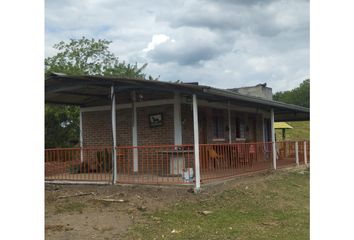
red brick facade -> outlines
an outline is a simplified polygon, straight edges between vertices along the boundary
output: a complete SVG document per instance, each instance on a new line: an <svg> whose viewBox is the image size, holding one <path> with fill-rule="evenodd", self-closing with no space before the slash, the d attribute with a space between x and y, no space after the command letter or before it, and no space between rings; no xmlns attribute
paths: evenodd
<svg viewBox="0 0 354 240"><path fill-rule="evenodd" d="M231 123L231 142L236 142L236 117L245 119L246 129L245 135L246 141L255 141L259 142L263 141L263 130L262 115L258 114L254 114L242 112L231 111L231 118L230 116ZM228 119L228 110L219 110L222 112L224 124L224 135L223 139L214 139L213 134L213 108L208 108L200 105L199 109L199 122L200 132L204 130L205 134L204 138L205 140L203 142L203 137L200 133L199 139L200 143L229 143L229 134L228 130L229 126ZM188 104L182 104L181 108L182 130L182 134L183 144L194 144L193 131L193 119L192 106ZM252 139L250 135L250 131L252 130L251 122L249 118L251 115L256 121L256 139ZM207 128L201 129L204 125Z"/></svg>
<svg viewBox="0 0 354 240"><path fill-rule="evenodd" d="M173 104L164 104L166 105L143 107L137 107L137 124L138 146L155 145L170 145L174 144L174 125ZM83 127L83 143L84 147L95 146L111 146L112 142L111 123L111 113L108 109L104 111L84 112L82 121ZM223 115L224 131L222 140L213 138L213 115L215 111L211 108L203 106L199 106L200 143L229 143L228 122L228 113L226 109L218 111ZM236 117L244 119L246 127L245 135L246 141L258 142L263 141L263 126L261 114L254 114L242 112L231 111L231 136L232 142L236 142ZM119 109L116 111L117 131L117 144L120 146L132 146L132 108L127 109ZM193 135L193 121L192 104L181 104L181 110L182 132L182 144L193 144L194 140ZM151 128L149 124L149 114L163 113L163 126ZM157 99L150 96L143 99ZM255 130L252 122L255 121Z"/></svg>
<svg viewBox="0 0 354 240"><path fill-rule="evenodd" d="M137 108L137 124L138 144L139 146L150 145L155 145L174 144L173 105L163 105L161 106ZM84 147L101 146L111 146L112 142L111 111L96 111L94 112L83 112L83 117L82 121L83 127L83 143ZM118 109L116 112L117 145L121 146L132 146L132 109ZM149 125L149 114L162 113L163 115L163 125L160 127L151 128Z"/></svg>

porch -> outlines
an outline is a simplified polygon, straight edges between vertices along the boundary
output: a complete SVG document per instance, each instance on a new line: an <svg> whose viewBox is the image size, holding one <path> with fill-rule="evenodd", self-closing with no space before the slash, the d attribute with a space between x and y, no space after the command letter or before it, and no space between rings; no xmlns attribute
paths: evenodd
<svg viewBox="0 0 354 240"><path fill-rule="evenodd" d="M194 145L165 145L160 146L116 147L117 175L115 183L128 184L151 184L166 185L170 184L195 185L195 172ZM261 142L259 143L206 144L199 144L200 178L201 184L237 176L244 174L274 169L271 142ZM75 182L112 183L113 179L113 147L93 147L91 148L61 148L45 150L45 181ZM310 160L309 151L309 141L287 141L276 143L276 166L280 168L304 164L308 165ZM139 161L138 168L134 168L134 152L138 153Z"/></svg>
<svg viewBox="0 0 354 240"><path fill-rule="evenodd" d="M200 184L237 175L291 165L299 165L301 161L306 162L309 142L275 142L274 121L309 120L309 109L271 100L271 89L261 85L255 87L265 92L265 96L253 96L242 94L236 89L218 89L193 83L189 84L98 76L70 76L63 74L52 74L46 81L46 102L58 104L72 104L80 107L80 147L67 149L45 149L46 181L53 181L152 184L171 184L194 185L197 192L200 188Z"/></svg>

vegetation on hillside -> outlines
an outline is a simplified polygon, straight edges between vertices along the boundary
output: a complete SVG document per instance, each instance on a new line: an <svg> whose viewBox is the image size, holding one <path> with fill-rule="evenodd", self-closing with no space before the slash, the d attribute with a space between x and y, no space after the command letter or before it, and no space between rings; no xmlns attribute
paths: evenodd
<svg viewBox="0 0 354 240"><path fill-rule="evenodd" d="M273 95L273 100L296 105L305 107L309 108L310 106L310 79L306 79L297 87L289 91L282 91L278 92Z"/></svg>
<svg viewBox="0 0 354 240"><path fill-rule="evenodd" d="M289 125L293 127L293 129L286 129L285 134L285 140L310 140L310 122L308 121L298 121L296 122L287 122ZM276 129L276 140L278 141L282 141L282 130L278 129Z"/></svg>
<svg viewBox="0 0 354 240"><path fill-rule="evenodd" d="M292 90L288 91L278 92L273 95L273 100L301 106L309 108L310 106L310 79L306 79L297 87ZM294 129L287 129L285 139L288 140L310 140L310 121L300 121L298 122L288 122ZM282 138L282 130L278 129L276 131L276 140L281 142Z"/></svg>

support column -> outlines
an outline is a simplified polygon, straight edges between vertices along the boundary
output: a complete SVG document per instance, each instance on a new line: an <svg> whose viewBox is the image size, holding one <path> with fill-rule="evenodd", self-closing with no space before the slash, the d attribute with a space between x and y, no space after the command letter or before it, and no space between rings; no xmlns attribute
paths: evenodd
<svg viewBox="0 0 354 240"><path fill-rule="evenodd" d="M273 167L275 171L276 169L276 160L277 156L276 149L275 137L274 120L274 109L271 109L271 138L272 142L273 156Z"/></svg>
<svg viewBox="0 0 354 240"><path fill-rule="evenodd" d="M199 192L200 190L200 174L199 155L199 136L198 117L198 112L197 99L196 94L193 94L193 119L194 139L194 148L195 168L195 192Z"/></svg>
<svg viewBox="0 0 354 240"><path fill-rule="evenodd" d="M138 151L137 147L138 145L137 126L137 120L136 101L136 93L134 90L132 93L132 137L133 155L133 170L134 172L138 172Z"/></svg>
<svg viewBox="0 0 354 240"><path fill-rule="evenodd" d="M80 110L80 127L79 125L80 129L80 160L82 164L83 161L83 133L82 120L82 116L81 107Z"/></svg>
<svg viewBox="0 0 354 240"><path fill-rule="evenodd" d="M231 120L230 105L230 101L228 101L228 118L229 132L229 142L231 145L232 141L231 126Z"/></svg>
<svg viewBox="0 0 354 240"><path fill-rule="evenodd" d="M182 132L181 113L181 99L179 94L177 93L175 93L174 98L174 144L177 145L181 145L182 143Z"/></svg>
<svg viewBox="0 0 354 240"><path fill-rule="evenodd" d="M117 180L117 169L116 148L117 144L116 137L116 103L114 87L113 85L111 88L111 104L112 130L112 167L113 165L112 174L112 184L116 184L115 183Z"/></svg>
<svg viewBox="0 0 354 240"><path fill-rule="evenodd" d="M304 162L306 166L308 166L307 159L307 144L305 140L304 143Z"/></svg>
<svg viewBox="0 0 354 240"><path fill-rule="evenodd" d="M295 144L295 155L296 165L299 166L299 156L298 145L298 141L296 141Z"/></svg>
<svg viewBox="0 0 354 240"><path fill-rule="evenodd" d="M266 136L265 125L265 120L263 112L262 114L262 130L263 138L262 138L264 143L267 142Z"/></svg>

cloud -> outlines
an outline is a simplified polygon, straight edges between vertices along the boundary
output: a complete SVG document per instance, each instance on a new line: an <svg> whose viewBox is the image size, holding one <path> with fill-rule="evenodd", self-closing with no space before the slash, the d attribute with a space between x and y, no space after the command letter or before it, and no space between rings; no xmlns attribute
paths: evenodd
<svg viewBox="0 0 354 240"><path fill-rule="evenodd" d="M174 10L172 15L171 12L160 14L156 20L167 22L172 28L186 27L207 28L218 31L240 31L258 35L269 36L274 36L284 31L295 30L301 28L309 28L309 17L308 2L299 0L275 1L248 1L191 1L188 5L183 8Z"/></svg>
<svg viewBox="0 0 354 240"><path fill-rule="evenodd" d="M148 57L155 62L162 64L168 62L174 62L184 66L187 65L196 65L200 64L204 61L207 61L216 58L225 52L232 50L232 43L228 41L214 33L208 30L202 29L194 29L190 28L188 29L181 29L175 32L173 40L167 41L167 40L157 46L151 51L148 53Z"/></svg>
<svg viewBox="0 0 354 240"><path fill-rule="evenodd" d="M46 56L53 56L56 52L51 46L60 41L67 41L71 38L79 38L83 36L96 39L101 38L112 41L110 50L123 61L141 64L148 63L146 73L166 81L181 80L186 82L195 81L208 85L227 88L252 85L265 82L276 91L289 89L295 87L305 79L309 77L309 0L223 0L217 1L205 0L171 1L149 0L151 1L89 0L84 2L77 0L45 0L45 28Z"/></svg>
<svg viewBox="0 0 354 240"><path fill-rule="evenodd" d="M170 37L166 35L162 34L154 34L152 37L151 43L150 41L148 45L148 46L141 51L146 52L148 52L155 49L157 46L171 39L170 38ZM174 42L174 40L171 40L171 42Z"/></svg>

